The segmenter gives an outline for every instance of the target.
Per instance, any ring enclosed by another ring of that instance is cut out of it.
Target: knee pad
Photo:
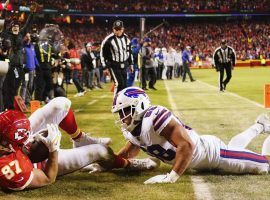
[[[65,97],[57,97],[53,99],[53,101],[52,99],[50,103],[53,105],[54,109],[59,110],[68,111],[70,109],[71,105],[71,101]]]

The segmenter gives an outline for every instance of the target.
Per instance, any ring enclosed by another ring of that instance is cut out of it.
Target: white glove
[[[47,147],[50,153],[51,152],[58,151],[60,149],[61,133],[59,130],[57,125],[55,124],[47,124],[48,134],[48,135],[49,136],[45,137],[40,134],[36,134],[35,136],[35,140],[43,142]]]
[[[106,171],[106,169],[102,167],[97,163],[92,163],[94,164],[91,164],[83,168],[82,171],[88,171],[90,175],[91,174],[98,173]]]
[[[180,176],[174,171],[172,170],[171,172],[166,174],[167,175],[158,175],[151,178],[145,181],[144,184],[148,184],[163,183],[173,183],[177,181]]]

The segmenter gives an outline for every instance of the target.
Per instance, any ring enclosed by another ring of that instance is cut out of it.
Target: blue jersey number
[[[171,161],[175,158],[176,152],[171,149],[167,149],[167,150],[160,146],[161,145],[155,144],[151,146],[146,147],[148,148],[147,149],[141,148],[145,151],[147,151],[147,152],[155,157],[156,157],[163,161]]]

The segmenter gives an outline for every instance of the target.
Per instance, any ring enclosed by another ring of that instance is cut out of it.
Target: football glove
[[[60,149],[61,133],[59,130],[57,125],[55,124],[47,124],[48,134],[48,135],[49,136],[45,137],[40,134],[36,134],[34,137],[36,141],[40,141],[44,143],[47,147],[50,153],[51,152],[58,151]]]
[[[151,178],[145,181],[144,184],[148,184],[163,183],[173,183],[177,181],[180,176],[173,170],[171,172],[166,174],[167,175],[158,175]]]

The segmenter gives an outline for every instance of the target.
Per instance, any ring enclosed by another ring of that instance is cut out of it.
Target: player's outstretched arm
[[[131,143],[129,140],[124,147],[119,151],[117,155],[122,157],[126,159],[133,158],[137,156],[140,150],[140,147]]]
[[[175,163],[171,172],[165,175],[159,175],[151,178],[144,182],[145,184],[164,183],[172,183],[176,182],[178,178],[182,175],[188,166],[192,158],[192,156],[194,149],[194,145],[185,129],[180,125],[173,119],[172,119],[166,127],[162,130],[161,135],[165,137],[169,142],[177,148],[176,153],[176,159]]]

